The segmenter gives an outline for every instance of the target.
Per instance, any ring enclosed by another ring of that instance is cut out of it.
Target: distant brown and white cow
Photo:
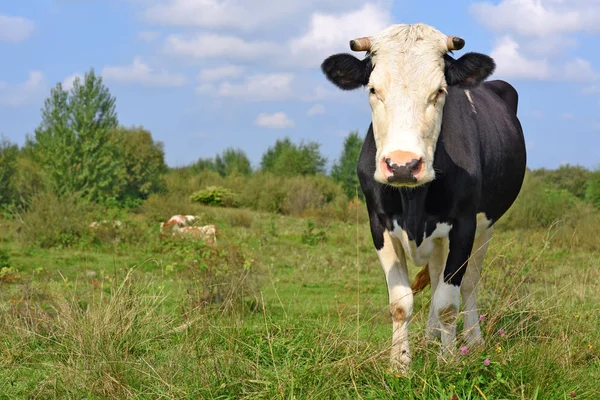
[[[161,224],[161,228],[163,226],[185,226],[189,224],[193,224],[199,217],[191,215],[174,215],[166,222]]]
[[[179,228],[174,230],[173,235],[190,238],[199,239],[203,240],[209,244],[216,244],[217,239],[216,236],[216,226],[211,224],[212,225],[198,226],[188,226]]]

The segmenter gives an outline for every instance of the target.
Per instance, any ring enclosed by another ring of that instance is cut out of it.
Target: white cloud
[[[282,100],[294,97],[294,92],[292,85],[294,78],[294,74],[284,73],[278,74],[265,74],[250,76],[242,83],[237,83],[223,82],[217,88],[211,84],[202,84],[196,88],[196,93],[213,93],[219,96],[226,97],[230,97],[253,101],[273,101]]]
[[[592,84],[587,86],[582,89],[582,93],[585,94],[593,94],[600,93],[600,83],[596,84]]]
[[[271,42],[259,41],[250,42],[234,36],[211,34],[200,34],[193,36],[185,36],[176,34],[172,34],[167,37],[165,42],[164,51],[169,54],[188,57],[197,59],[210,58],[225,58],[247,60],[262,58],[268,56],[275,56],[279,51],[279,46]]]
[[[199,73],[198,78],[199,81],[203,82],[220,80],[226,78],[237,78],[241,76],[244,72],[244,68],[240,66],[234,65],[226,65],[210,69],[205,69]]]
[[[575,59],[567,62],[564,67],[564,72],[560,75],[562,79],[569,81],[578,81],[587,82],[594,81],[600,79],[600,73],[594,70],[592,66],[589,62],[585,60],[580,58]]]
[[[0,15],[0,41],[15,43],[21,42],[29,38],[33,33],[35,29],[35,23],[27,18],[4,15]]]
[[[186,82],[186,78],[181,74],[172,74],[165,71],[155,71],[142,61],[140,57],[135,57],[131,65],[119,66],[105,66],[102,71],[102,75],[105,79],[123,83],[128,83],[139,84],[144,86],[163,87],[182,87]]]
[[[215,88],[213,84],[207,83],[206,84],[202,84],[196,87],[195,92],[198,94],[208,94],[215,91]]]
[[[326,111],[324,106],[320,104],[315,104],[308,110],[306,115],[309,116],[313,116],[325,114],[325,110]]]
[[[484,25],[494,32],[513,32],[524,36],[541,37],[570,33],[585,30],[592,31],[600,29],[600,13],[596,12],[598,2],[594,0],[505,0],[496,5],[488,2],[473,3],[470,8],[471,13]]]
[[[245,31],[272,26],[276,23],[281,23],[289,19],[293,21],[307,11],[321,8],[330,9],[336,9],[340,7],[351,9],[361,4],[361,0],[288,0],[284,1],[262,0],[252,0],[251,4],[246,0],[166,0],[150,6],[142,12],[142,16],[149,22],[163,25],[180,26],[190,26],[210,28],[232,28]]]
[[[547,60],[543,59],[530,59],[521,54],[519,50],[519,44],[510,37],[506,36],[498,40],[490,55],[495,61],[497,65],[495,75],[507,78],[537,79],[541,80],[550,78],[551,72]]]
[[[11,84],[0,81],[0,106],[18,107],[23,105],[30,104],[42,98],[46,90],[46,83],[43,74],[39,71],[30,71],[27,81],[21,84]]]
[[[156,40],[160,35],[160,33],[156,31],[142,31],[137,34],[137,39],[144,42],[151,42]]]
[[[283,112],[277,112],[273,114],[260,113],[256,119],[255,124],[259,126],[274,129],[282,129],[292,127],[296,124]]]
[[[84,77],[84,75],[78,72],[77,72],[73,74],[64,79],[63,83],[62,81],[62,86],[64,90],[69,91],[73,88],[73,85],[76,78],[79,78],[81,82],[82,81]]]
[[[309,28],[302,36],[292,39],[288,46],[296,62],[302,62],[309,66],[318,65],[327,56],[335,52],[342,51],[349,52],[348,43],[352,38],[374,34],[389,26],[391,19],[390,12],[377,4],[367,3],[360,9],[340,14],[335,14],[314,13],[311,17]]]

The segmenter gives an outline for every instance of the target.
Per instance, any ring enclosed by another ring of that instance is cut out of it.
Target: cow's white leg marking
[[[443,270],[438,277],[439,281],[432,300],[432,306],[439,321],[439,328],[441,332],[442,350],[450,349],[456,337],[456,321],[460,304],[460,288],[449,283],[444,282],[443,277]]]
[[[493,231],[493,226],[480,233],[475,239],[472,252],[461,286],[461,295],[464,306],[464,319],[463,334],[466,341],[469,345],[478,345],[483,344],[483,339],[481,335],[477,305],[477,300],[478,286],[481,274],[481,269]]]
[[[410,284],[407,265],[404,251],[398,240],[391,237],[388,231],[384,231],[383,237],[384,241],[383,247],[377,252],[386,276],[388,290],[390,309],[393,321],[393,329],[391,355],[391,360],[392,366],[404,372],[408,369],[411,361],[411,356],[408,339],[408,326],[413,310],[413,296]]]
[[[429,261],[428,266],[432,295],[432,300],[435,293],[443,270],[446,263],[448,252],[448,238],[440,238],[434,240],[434,245],[431,257]],[[426,329],[426,335],[428,339],[439,338],[441,334],[438,317],[433,306],[433,300],[430,305],[429,316]]]

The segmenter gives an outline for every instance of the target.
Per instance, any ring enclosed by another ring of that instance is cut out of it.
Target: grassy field
[[[423,342],[430,297],[429,288],[416,297],[411,333],[413,364],[409,376],[398,376],[388,371],[388,351],[392,334],[385,281],[362,209],[354,223],[316,219],[313,226],[309,220],[243,210],[197,207],[205,223],[216,223],[220,235],[215,249],[202,244],[159,238],[158,224],[141,214],[127,216],[124,233],[108,231],[66,248],[45,249],[23,245],[17,221],[1,221],[2,271],[0,278],[0,399],[51,398],[103,399],[110,398],[243,399],[247,398],[324,399],[341,398],[396,399],[600,399],[600,256],[566,241],[557,247],[551,239],[554,231],[496,231],[484,265],[479,304],[486,321],[482,324],[485,346],[447,360],[439,357],[437,345]],[[418,268],[410,267],[412,277]]]

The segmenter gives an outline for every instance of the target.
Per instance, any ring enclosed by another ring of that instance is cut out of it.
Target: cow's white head
[[[350,40],[350,48],[355,51],[368,51],[367,56],[363,61],[349,54],[337,54],[329,57],[322,63],[322,70],[329,80],[341,89],[350,90],[366,86],[369,93],[369,102],[371,107],[374,136],[377,149],[375,179],[382,183],[398,186],[417,186],[436,179],[433,165],[435,149],[441,128],[443,111],[449,85],[477,85],[493,72],[495,65],[490,57],[476,53],[469,53],[457,60],[447,55],[448,51],[461,49],[465,43],[460,37],[447,36],[434,28],[423,24],[398,24],[390,27],[373,36]]]

